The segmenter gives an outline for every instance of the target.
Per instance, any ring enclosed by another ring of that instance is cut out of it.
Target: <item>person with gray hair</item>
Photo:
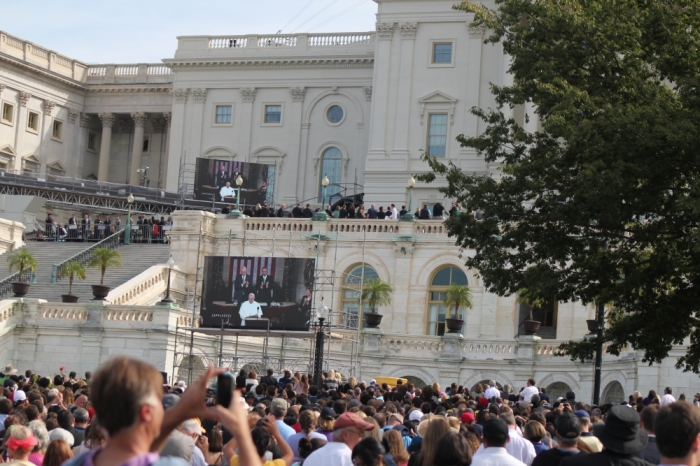
[[[34,448],[32,452],[29,456],[28,461],[35,464],[42,464],[46,450],[50,443],[49,434],[44,423],[39,420],[31,421],[27,426],[39,443]]]
[[[74,422],[73,429],[80,435],[81,439],[80,444],[85,437],[86,430],[89,420],[89,414],[87,410],[83,408],[76,408],[73,412]]]
[[[184,421],[180,430],[184,434],[188,436],[192,437],[196,445],[198,439],[202,433],[202,428],[201,424],[197,421],[193,419],[188,420]],[[191,463],[192,466],[207,466],[206,461],[202,452],[199,448],[194,448]]]
[[[492,400],[493,398],[497,398],[501,396],[501,392],[499,391],[495,380],[490,380],[489,383],[489,388],[486,389],[484,394],[485,396],[488,400]]]

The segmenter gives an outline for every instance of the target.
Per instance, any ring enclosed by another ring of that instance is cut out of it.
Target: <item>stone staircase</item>
[[[52,265],[63,261],[69,258],[90,246],[90,244],[80,243],[31,242],[27,244],[26,249],[37,259],[38,265],[36,276],[36,283],[32,284],[26,297],[44,299],[50,302],[61,302],[61,294],[68,294],[68,278],[60,279],[56,284],[51,284]],[[107,269],[104,284],[114,288],[126,282],[154,265],[167,263],[170,252],[169,244],[133,244],[122,245],[117,249],[121,255],[122,267]],[[80,296],[80,303],[93,298],[91,284],[99,284],[100,274],[99,269],[87,268],[87,279],[83,281],[75,280],[73,286],[73,295]]]

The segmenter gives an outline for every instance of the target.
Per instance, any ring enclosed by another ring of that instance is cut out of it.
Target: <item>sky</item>
[[[357,32],[374,30],[376,3],[371,0],[210,0],[203,1],[165,0],[123,0],[119,2],[72,0],[37,0],[21,2],[5,0],[0,17],[0,30],[66,56],[88,63],[158,63],[164,58],[173,58],[177,45],[177,36],[196,35],[222,35],[273,34],[282,29],[282,34],[306,32]]]

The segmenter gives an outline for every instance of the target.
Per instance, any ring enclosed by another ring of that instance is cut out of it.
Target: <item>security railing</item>
[[[0,299],[5,297],[12,292],[12,283],[21,281],[26,283],[30,283],[34,276],[33,272],[30,270],[25,270],[22,275],[22,280],[20,280],[20,274],[21,273],[17,272],[11,275],[0,282]]]
[[[112,234],[101,240],[75,255],[57,264],[53,264],[52,267],[51,283],[57,283],[57,281],[62,275],[66,264],[73,261],[79,262],[86,266],[93,257],[95,249],[100,248],[104,248],[115,249],[119,247],[122,241],[123,230]]]

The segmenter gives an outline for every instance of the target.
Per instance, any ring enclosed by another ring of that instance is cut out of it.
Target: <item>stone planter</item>
[[[11,283],[12,290],[14,294],[14,297],[25,297],[28,292],[30,287],[29,283],[18,282],[15,282]]]
[[[71,294],[62,294],[61,296],[63,304],[64,303],[77,303],[79,299],[79,297]]]
[[[451,333],[455,334],[460,333],[463,327],[464,321],[463,319],[451,318],[446,318],[445,321],[448,332],[446,333]]]
[[[105,300],[108,294],[109,294],[110,288],[109,286],[99,285],[91,285],[92,291],[94,296],[94,300]]]
[[[598,328],[598,324],[597,320],[593,319],[591,320],[586,320],[588,331],[589,329],[589,334],[594,335],[592,334],[597,334]]]
[[[542,322],[531,320],[527,320],[523,322],[523,324],[524,330],[527,335],[536,335],[538,330],[539,330],[541,323]]]
[[[366,327],[369,328],[374,328],[374,329],[378,328],[381,323],[381,322],[383,315],[371,313],[365,313],[364,315],[366,322]]]

